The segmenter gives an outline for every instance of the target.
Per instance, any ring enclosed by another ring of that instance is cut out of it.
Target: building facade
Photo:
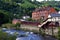
[[[34,20],[38,20],[43,19],[43,20],[47,19],[49,14],[56,13],[57,11],[52,7],[48,6],[48,7],[36,8],[32,13],[32,19]]]
[[[47,17],[49,17],[49,21],[51,21],[55,22],[55,25],[60,26],[60,14],[51,14]]]

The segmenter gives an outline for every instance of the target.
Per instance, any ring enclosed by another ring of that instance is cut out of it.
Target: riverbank
[[[8,27],[5,28],[12,29],[16,30],[14,29],[18,30],[22,30],[26,32],[33,32],[35,34],[39,34],[43,37],[44,40],[44,38],[47,39],[47,38],[43,36],[45,35],[46,37],[46,34],[41,34],[43,32],[46,32],[42,29],[42,32],[41,31],[40,33],[41,28],[40,29],[39,31],[39,29],[37,26],[26,25],[22,25],[19,27],[14,27],[16,26],[12,27],[14,26],[10,27],[6,26]],[[54,36],[53,38],[55,39]]]
[[[20,28],[20,30],[26,31],[30,31],[35,33],[39,33],[39,28],[37,26],[25,25],[21,25]]]
[[[45,34],[42,34],[38,31],[40,30],[32,30],[26,29],[26,27],[21,27],[23,28],[20,27],[20,31],[21,30],[28,32],[29,31],[30,32],[34,32],[32,33],[37,34],[43,37],[41,38],[44,40],[56,40],[58,39],[54,36]],[[28,28],[33,28],[31,27],[27,27]]]
[[[19,40],[17,39],[22,40],[42,40],[43,39],[41,35],[40,36],[36,34],[32,33],[34,32],[28,32],[30,31],[26,32],[24,31],[11,29],[3,28],[2,31],[5,32],[10,35],[15,35],[17,32],[17,36],[16,40]],[[26,35],[28,36],[25,36]]]
[[[45,40],[58,40],[58,39],[51,36],[48,36],[46,35],[42,38]]]
[[[53,37],[48,35],[44,35],[43,37],[41,34],[40,35],[34,34],[34,32],[30,32],[30,31],[24,31],[24,32],[20,30],[8,29],[7,30],[6,29],[3,29],[6,30],[6,31],[3,32],[9,32],[9,34],[16,32],[21,35],[21,32],[22,34],[25,34],[25,33],[31,35],[32,38],[33,38],[37,36],[38,38],[41,38],[37,40],[57,40],[56,38]],[[22,38],[24,38],[23,36]],[[14,35],[14,34],[13,35]],[[21,38],[21,37],[20,37]],[[37,39],[37,38],[36,38]],[[28,40],[28,39],[27,39]],[[33,39],[32,39],[33,40]],[[34,39],[35,40],[35,39]]]

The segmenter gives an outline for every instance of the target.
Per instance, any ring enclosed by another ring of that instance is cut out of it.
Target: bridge
[[[60,20],[59,18],[48,18],[47,20],[42,23],[39,27],[41,27],[47,23],[50,22],[58,22],[59,24]]]
[[[60,23],[60,14],[51,14],[47,17],[49,18],[43,22],[39,27],[41,27],[47,23],[50,22],[56,22]]]

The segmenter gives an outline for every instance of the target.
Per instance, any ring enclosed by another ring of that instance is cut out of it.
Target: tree
[[[4,23],[5,23],[9,22],[9,18],[8,15],[4,14],[5,13],[0,13],[0,25]]]
[[[8,35],[8,34],[2,31],[0,31],[0,40],[16,40],[16,36],[12,35],[14,36],[11,35]],[[3,34],[4,34],[4,35],[3,36]]]
[[[8,12],[7,14],[9,14],[9,18],[12,19],[10,21],[14,18],[22,18],[22,16],[27,15],[32,17],[32,12],[36,9],[34,8],[41,7],[43,6],[41,5],[47,6],[51,5],[53,7],[58,11],[60,10],[60,2],[58,1],[59,2],[55,1],[54,2],[50,1],[46,2],[47,1],[43,2],[37,2],[36,0],[33,2],[30,0],[0,0],[0,10]],[[16,14],[15,16],[13,15]]]
[[[15,25],[15,26],[17,30],[20,29],[21,23],[18,23],[18,21]]]

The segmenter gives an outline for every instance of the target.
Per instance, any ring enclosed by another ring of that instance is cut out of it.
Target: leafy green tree
[[[29,21],[33,21],[32,18],[28,18],[25,20]]]
[[[30,0],[0,0],[0,10],[5,13],[9,15],[10,22],[13,18],[19,18],[19,19],[23,17],[21,16],[27,15],[32,17],[32,12],[36,9],[34,8],[42,7],[42,5],[45,6],[49,6],[50,5],[56,9],[58,12],[60,9],[60,2],[58,1],[50,1],[46,2],[45,0],[45,2],[41,2],[33,1],[33,2]],[[13,15],[16,14],[15,16]]]
[[[18,21],[15,25],[15,27],[17,30],[20,29],[21,23],[18,23]]]
[[[5,13],[0,13],[0,25],[4,23],[5,23],[9,22],[9,18],[8,15],[4,14]]]

